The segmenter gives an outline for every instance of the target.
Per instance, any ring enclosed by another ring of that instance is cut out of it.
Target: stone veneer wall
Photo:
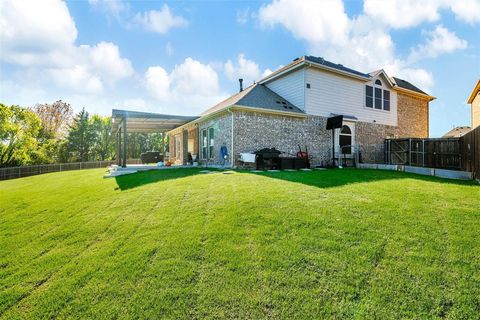
[[[304,150],[307,145],[309,153],[313,156],[312,165],[319,165],[326,164],[330,157],[331,147],[331,133],[325,130],[326,124],[326,118],[318,116],[308,116],[305,118],[297,118],[285,116],[264,114],[252,112],[235,112],[234,125],[234,141],[235,147],[234,151],[236,155],[245,152],[253,152],[260,149],[273,147],[287,154],[295,155],[299,150],[299,144]]]

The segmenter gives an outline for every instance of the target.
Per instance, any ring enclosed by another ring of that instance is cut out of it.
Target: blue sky
[[[390,75],[406,79],[438,98],[430,106],[430,135],[439,137],[455,125],[470,125],[470,111],[466,101],[480,75],[480,0],[422,0],[348,0],[206,1],[113,1],[97,0],[60,2],[56,0],[28,1],[5,0],[0,3],[0,101],[7,104],[32,105],[61,99],[71,103],[77,111],[84,107],[90,112],[108,115],[113,107],[176,114],[196,114],[238,90],[238,78],[243,77],[247,85],[304,53],[321,56],[365,72],[383,68]]]

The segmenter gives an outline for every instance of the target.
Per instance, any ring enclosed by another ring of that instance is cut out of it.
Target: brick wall
[[[479,93],[472,102],[471,108],[471,112],[472,120],[471,119],[472,124],[472,128],[477,128],[475,127],[480,126],[480,93]]]
[[[234,157],[243,152],[251,152],[268,147],[274,147],[287,154],[295,155],[298,151],[300,145],[303,150],[306,146],[312,158],[312,165],[325,165],[329,163],[331,158],[331,132],[326,130],[326,117],[308,115],[306,118],[300,118],[251,112],[234,111]],[[375,123],[355,122],[355,144],[361,146],[362,160],[366,162],[383,162],[383,142],[386,137],[428,137],[428,101],[399,93],[398,98],[398,126],[379,125]],[[198,135],[195,139],[199,139],[202,130],[213,126],[215,135],[214,158],[208,159],[208,164],[220,165],[224,163],[219,155],[221,146],[226,145],[231,158],[232,152],[231,137],[231,114],[226,112],[198,123]],[[182,130],[172,131],[170,144],[171,156],[172,161],[179,160],[183,163],[187,160],[182,155],[181,159],[175,159],[173,134],[178,133],[182,135],[182,149],[186,155],[186,141],[183,135],[193,130],[193,126]],[[201,150],[201,142],[198,146],[198,156],[201,164],[205,164],[207,160],[200,158]],[[230,165],[230,157],[225,164]]]
[[[398,92],[397,97],[397,115],[398,119],[397,128],[394,134],[399,138],[403,137],[418,138],[428,138],[429,134],[429,104],[428,100],[415,97]]]
[[[235,154],[246,152],[253,152],[262,148],[273,147],[288,154],[295,155],[299,150],[299,144],[304,150],[307,145],[309,153],[313,156],[312,165],[318,165],[325,164],[330,159],[331,145],[331,134],[325,130],[326,124],[326,118],[318,116],[309,116],[305,118],[296,118],[283,116],[262,114],[251,112],[235,112],[234,127]]]
[[[226,145],[229,155],[231,155],[231,114],[227,113],[223,113],[219,115],[199,123],[199,137],[201,137],[201,133],[203,129],[207,129],[210,127],[214,127],[214,157],[210,159],[201,159],[201,141],[199,147],[199,162],[202,164],[207,164],[205,163],[216,165],[223,165],[224,161],[220,157],[220,147]],[[227,165],[230,165],[230,159],[227,159]]]

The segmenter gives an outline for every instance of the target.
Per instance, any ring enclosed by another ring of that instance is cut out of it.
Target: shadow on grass
[[[147,184],[176,179],[183,178],[199,174],[203,174],[199,172],[206,169],[204,168],[180,168],[176,169],[154,170],[143,171],[131,174],[124,175],[115,177],[115,179],[119,189],[123,191],[145,185]],[[213,171],[216,169],[207,169]]]
[[[476,185],[475,181],[455,180],[445,179],[436,177],[426,176],[410,173],[382,170],[359,169],[351,168],[346,169],[335,169],[304,171],[298,171],[290,172],[286,171],[274,172],[261,172],[241,171],[245,174],[254,174],[267,177],[286,181],[299,183],[320,188],[329,188],[341,186],[349,184],[371,182],[386,180],[411,179],[434,182],[443,184],[464,185]]]
[[[359,169],[349,168],[347,169],[334,169],[290,172],[286,171],[274,172],[268,172],[236,171],[241,174],[252,174],[280,180],[299,183],[320,188],[331,188],[350,184],[372,182],[384,180],[413,179],[444,184],[463,185],[475,185],[476,183],[472,181],[452,180],[401,172],[381,170]],[[152,183],[188,177],[199,174],[206,168],[177,168],[179,169],[157,170],[144,171],[132,174],[115,177],[118,188],[123,191]],[[218,171],[215,169],[207,169],[213,171]]]

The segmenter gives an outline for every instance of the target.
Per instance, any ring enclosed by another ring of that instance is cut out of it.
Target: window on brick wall
[[[207,133],[207,129],[202,129],[201,132],[201,159],[206,160],[207,158],[208,142]]]
[[[209,159],[213,159],[214,157],[214,129],[215,128],[212,127],[208,128],[208,153]]]

